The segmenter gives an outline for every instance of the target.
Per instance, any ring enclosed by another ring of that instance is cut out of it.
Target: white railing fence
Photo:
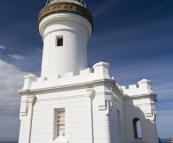
[[[70,2],[79,3],[86,8],[86,4],[84,0],[47,0],[46,4],[47,6],[50,2],[54,1],[61,2],[67,1],[65,2]]]

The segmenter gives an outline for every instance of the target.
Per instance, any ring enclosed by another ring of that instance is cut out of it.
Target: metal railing
[[[46,5],[47,5],[52,2],[54,1],[57,2],[65,2],[63,1],[68,2],[72,2],[77,3],[85,7],[86,9],[86,4],[84,0],[47,0]]]

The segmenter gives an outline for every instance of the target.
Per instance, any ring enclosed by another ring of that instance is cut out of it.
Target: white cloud
[[[9,54],[8,56],[15,59],[16,60],[21,60],[26,59],[22,56],[18,55],[13,55]]]
[[[19,114],[20,100],[20,96],[19,96],[17,91],[22,88],[23,84],[23,76],[27,75],[28,73],[22,71],[16,67],[1,60],[0,61],[0,70],[1,68],[0,77],[0,120],[0,140],[18,140],[19,124]]]
[[[5,47],[1,45],[0,45],[0,49],[3,49],[4,51]]]

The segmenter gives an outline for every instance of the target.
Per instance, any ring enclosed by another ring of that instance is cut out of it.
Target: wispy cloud
[[[172,137],[173,124],[172,120],[173,118],[173,108],[172,110],[158,111],[157,114],[157,125],[158,133],[159,137],[164,138],[168,138]]]
[[[120,0],[108,0],[110,1],[105,0],[105,2],[100,5],[93,13],[93,17],[95,17],[102,13],[103,12],[104,12],[111,7],[120,2]]]
[[[28,73],[22,71],[16,67],[12,65],[1,60],[0,61],[0,69],[4,70],[2,71],[4,72],[0,72],[0,99],[1,97],[0,104],[0,128],[1,126],[0,133],[0,140],[6,140],[4,139],[11,140],[16,140],[18,139],[19,125],[20,124],[18,116],[19,114],[20,101],[20,97],[17,93],[18,90],[22,88],[23,84],[23,76],[27,75]],[[7,133],[8,131],[8,135]]]
[[[9,54],[8,56],[15,59],[16,60],[24,60],[25,58],[23,56],[19,55],[13,55]]]
[[[168,4],[172,2],[169,0],[168,0],[164,2],[160,5],[159,5],[153,9],[149,10],[151,11],[146,11],[146,13],[145,14],[141,16],[139,20],[140,20],[156,12],[163,7],[167,5],[170,5]]]
[[[167,44],[172,44],[172,41],[169,40],[170,37],[173,36],[173,34],[171,33],[165,33],[164,30],[169,30],[169,23],[172,23],[173,21],[171,18],[166,18],[161,21],[160,20],[156,21],[157,20],[150,21],[139,25],[135,25],[129,26],[125,28],[119,29],[113,29],[114,27],[113,28],[112,26],[112,30],[103,31],[99,31],[96,36],[92,37],[93,38],[89,40],[94,43],[107,42],[113,42],[117,41],[115,42],[122,45],[120,46],[132,45],[137,44],[137,46],[141,46],[142,45],[141,42],[149,44],[151,43],[156,44],[158,43],[158,46],[161,42],[159,41],[167,40],[165,41],[169,43]],[[163,35],[160,34],[152,36],[154,35],[152,33],[156,33],[159,28],[164,26],[164,29],[160,29],[160,32],[166,36],[164,38]],[[151,32],[152,32],[150,35],[147,34]],[[164,41],[163,43],[165,44]],[[152,48],[154,48],[153,46]]]
[[[156,108],[158,112],[162,111],[173,110],[173,102],[171,98],[170,99],[166,100],[168,99],[165,100],[161,99],[160,98],[156,104]],[[158,116],[158,118],[159,118],[159,117]]]
[[[173,100],[173,88],[172,90],[173,84],[173,75],[169,73],[171,73],[173,72],[173,68],[168,64],[167,63],[168,59],[167,61],[168,56],[160,58],[161,57],[146,60],[144,61],[135,61],[129,64],[119,65],[112,65],[111,70],[112,75],[113,75],[115,80],[121,85],[126,85],[126,88],[128,88],[128,85],[131,84],[137,84],[138,81],[144,78],[151,80],[152,82],[153,91],[158,94],[158,98],[159,102],[161,102],[165,100]],[[158,63],[161,63],[162,65],[161,67]]]
[[[5,47],[5,46],[0,45],[0,49],[3,49],[4,51]]]

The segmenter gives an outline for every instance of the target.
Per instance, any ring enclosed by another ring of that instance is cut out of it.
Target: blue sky
[[[87,7],[93,15],[94,23],[94,31],[88,43],[88,66],[92,67],[96,62],[103,61],[110,63],[111,67],[111,73],[120,85],[128,87],[129,84],[135,84],[139,81],[144,78],[151,80],[154,92],[158,94],[158,102],[156,103],[157,111],[157,126],[159,137],[164,138],[168,138],[173,137],[173,122],[170,120],[173,119],[173,36],[173,0],[93,0],[85,0]],[[19,124],[19,109],[20,97],[17,93],[17,90],[22,88],[23,84],[23,76],[29,73],[33,73],[39,76],[40,72],[42,53],[42,41],[37,28],[37,20],[39,11],[45,6],[46,0],[6,0],[4,1],[0,0],[0,7],[0,82],[0,140],[18,140]]]

